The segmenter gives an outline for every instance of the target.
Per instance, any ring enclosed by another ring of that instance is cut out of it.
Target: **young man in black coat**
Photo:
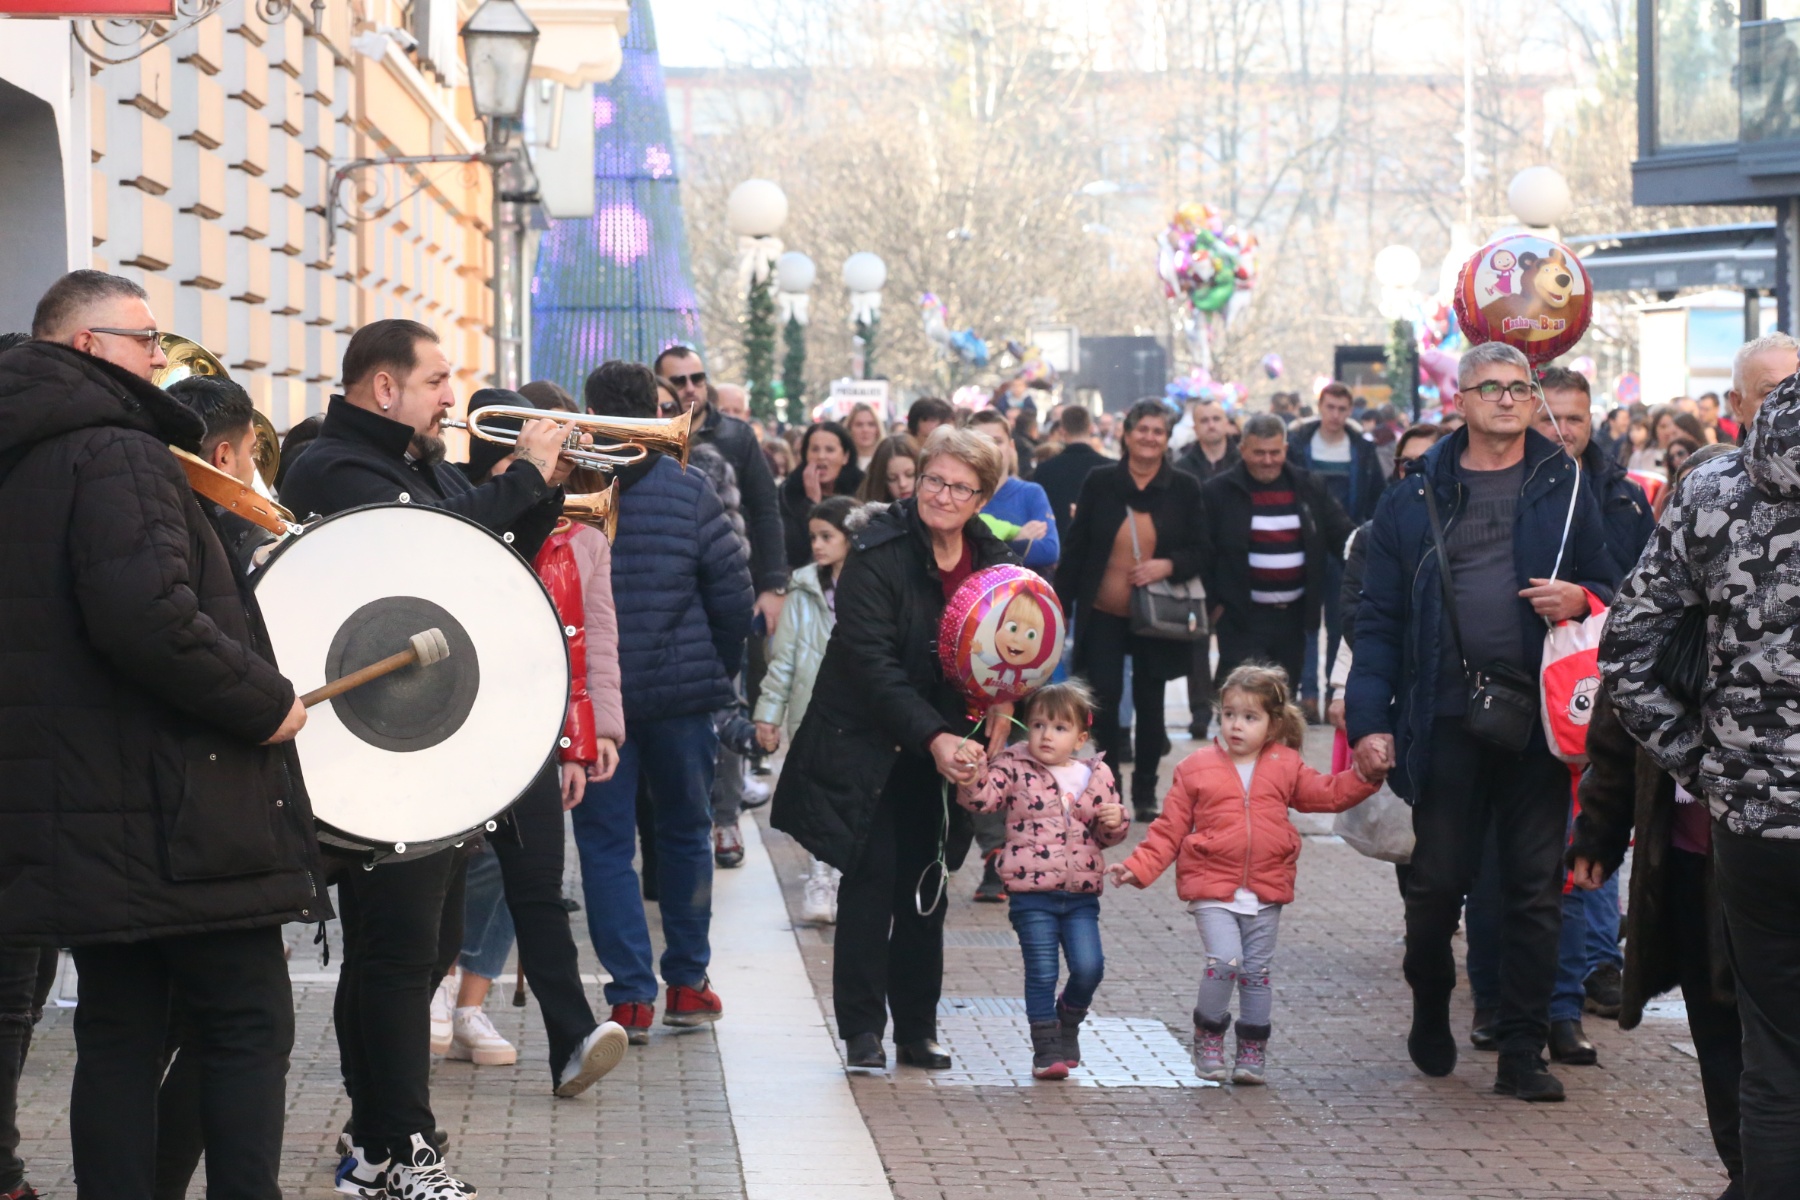
[[[78,271],[54,284],[37,306],[31,342],[0,355],[0,605],[14,617],[0,626],[0,942],[71,947],[82,980],[70,1118],[73,1159],[83,1196],[149,1196],[155,1175],[157,1099],[172,1001],[186,1010],[187,1053],[198,1057],[210,1195],[261,1200],[277,1198],[286,1075],[295,1027],[280,925],[329,917],[305,793],[290,744],[306,719],[293,687],[276,669],[257,607],[168,446],[199,452],[203,422],[148,381],[164,360],[147,296],[136,283],[95,271]]]
[[[1240,445],[1242,461],[1203,488],[1204,522],[1214,551],[1202,568],[1221,652],[1216,678],[1221,681],[1237,666],[1254,659],[1283,666],[1292,681],[1301,675],[1308,638],[1316,639],[1327,592],[1341,581],[1343,550],[1353,526],[1344,509],[1331,497],[1316,476],[1287,462],[1288,442],[1278,417],[1260,413],[1247,419]]]
[[[439,973],[439,934],[446,898],[463,863],[458,851],[450,849],[365,870],[359,855],[328,853],[332,882],[338,886],[345,954],[335,1004],[336,1030],[352,1115],[340,1180],[373,1193],[438,1186],[452,1191],[467,1187],[447,1174],[432,1140],[436,1124],[430,1104],[428,1031],[431,997]],[[562,484],[572,466],[560,456],[564,427],[549,420],[527,421],[519,432],[515,458],[505,472],[478,487],[444,458],[440,424],[455,402],[450,364],[433,330],[413,321],[384,320],[363,327],[350,339],[342,361],[344,394],[332,397],[318,437],[286,475],[283,502],[295,513],[329,515],[361,505],[404,501],[460,513],[498,534],[514,534],[513,548],[530,561],[561,516]]]
[[[1092,413],[1076,403],[1063,408],[1058,420],[1058,431],[1065,448],[1038,466],[1032,480],[1043,488],[1050,501],[1056,524],[1059,542],[1066,542],[1075,504],[1086,478],[1094,469],[1112,464],[1113,460],[1100,453],[1094,441]]]

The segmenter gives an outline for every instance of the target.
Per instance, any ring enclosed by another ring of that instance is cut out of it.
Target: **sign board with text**
[[[857,380],[845,378],[833,381],[828,399],[814,408],[812,416],[815,421],[823,420],[844,421],[857,404],[866,404],[874,410],[885,431],[890,419],[890,383],[885,380]]]

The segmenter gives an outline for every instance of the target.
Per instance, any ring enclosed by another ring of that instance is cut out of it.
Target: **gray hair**
[[[70,328],[77,318],[90,308],[105,301],[119,298],[149,300],[146,291],[133,280],[96,270],[82,269],[67,273],[48,289],[36,306],[32,326],[32,337],[48,341],[67,336],[77,331]]]
[[[1531,375],[1531,364],[1524,354],[1515,347],[1505,342],[1492,341],[1477,345],[1464,352],[1458,361],[1457,380],[1459,388],[1467,388],[1479,368],[1490,365],[1504,365],[1515,366],[1526,373],[1528,379]]]
[[[1773,332],[1748,341],[1739,348],[1734,355],[1732,371],[1732,388],[1741,392],[1743,367],[1753,358],[1768,351],[1784,350],[1800,356],[1800,342],[1785,332]]]
[[[1280,438],[1285,440],[1287,433],[1287,426],[1274,413],[1260,412],[1247,417],[1241,431],[1241,439],[1257,439]]]

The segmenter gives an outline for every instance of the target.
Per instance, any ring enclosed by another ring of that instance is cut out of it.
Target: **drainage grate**
[[[966,1015],[1023,1016],[1026,1011],[1023,999],[1018,997],[941,997],[938,1006],[939,1017]]]
[[[1038,1083],[1031,1076],[1032,1056],[1022,1001],[1012,997],[957,997],[940,1000],[938,1040],[953,1057],[954,1067],[945,1071],[892,1073],[885,1078],[900,1086],[973,1087],[1030,1087]],[[1081,1030],[1083,1062],[1062,1086],[1113,1088],[1201,1088],[1221,1086],[1195,1077],[1190,1048],[1175,1038],[1164,1023],[1154,1019],[1090,1017]]]
[[[1017,950],[1018,944],[1016,934],[1010,930],[952,929],[944,931],[943,944],[946,948],[983,948]]]

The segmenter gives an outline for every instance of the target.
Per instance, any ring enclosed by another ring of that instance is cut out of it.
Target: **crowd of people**
[[[1635,1023],[1654,994],[1683,989],[1728,1197],[1800,1191],[1796,925],[1794,704],[1792,503],[1800,496],[1800,350],[1782,334],[1743,347],[1729,395],[1595,418],[1588,380],[1491,343],[1467,351],[1442,419],[1412,426],[1333,382],[1309,406],[1285,392],[1263,413],[1145,398],[1118,414],[1056,403],[1016,380],[972,413],[926,396],[892,419],[866,404],[800,427],[767,423],[688,346],[594,368],[577,397],[550,381],[473,393],[468,411],[497,406],[649,422],[687,413],[689,469],[657,450],[618,468],[613,538],[563,515],[574,468],[555,420],[517,418],[513,445],[472,442],[467,463],[447,464],[441,424],[459,401],[438,335],[413,321],[375,321],[351,337],[328,411],[289,430],[276,483],[282,503],[303,516],[399,502],[443,508],[505,537],[542,579],[568,636],[569,704],[554,760],[484,837],[428,854],[381,860],[317,840],[294,746],[307,714],[277,663],[251,587],[270,535],[189,491],[170,444],[251,486],[256,432],[249,395],[221,376],[153,386],[164,359],[147,295],[127,279],[83,270],[45,294],[30,333],[0,342],[0,599],[22,617],[0,628],[0,1036],[0,1199],[29,1200],[11,1103],[60,947],[81,971],[70,1137],[83,1195],[179,1197],[204,1156],[210,1196],[278,1196],[283,1085],[294,1029],[280,926],[340,918],[344,952],[333,1016],[351,1112],[333,1182],[348,1196],[459,1200],[476,1189],[451,1173],[429,1093],[433,1052],[491,1067],[518,1059],[482,1008],[513,954],[542,1012],[554,1095],[583,1094],[663,1025],[703,1027],[728,1011],[709,981],[713,872],[743,864],[742,811],[773,801],[769,820],[811,854],[801,916],[834,927],[833,1009],[850,1069],[886,1069],[889,1024],[899,1063],[932,1071],[952,1064],[937,1034],[948,879],[974,850],[983,866],[974,899],[1006,904],[1021,947],[1033,1074],[1059,1080],[1081,1063],[1080,1029],[1104,977],[1100,908],[1105,883],[1146,888],[1171,866],[1203,949],[1193,1017],[1197,1072],[1253,1086],[1268,1078],[1276,938],[1301,848],[1288,811],[1345,812],[1386,785],[1409,802],[1415,849],[1401,869],[1412,1062],[1430,1077],[1455,1069],[1453,934],[1466,930],[1476,1049],[1498,1051],[1494,1091],[1534,1102],[1564,1098],[1547,1062],[1595,1064],[1584,1011]],[[945,604],[976,571],[1011,562],[1050,579],[1069,619],[1071,649],[1053,684],[989,712],[978,734],[935,649]],[[1612,605],[1584,773],[1554,755],[1534,708],[1545,627]],[[1206,627],[1195,637],[1162,636],[1136,609],[1145,588],[1201,584]],[[1185,679],[1193,717],[1168,785],[1164,693]],[[608,977],[598,1014],[579,978],[575,911]],[[1309,725],[1337,727],[1334,771],[1317,772],[1301,756]],[[1684,691],[1667,648],[1698,643],[1701,687]],[[1629,844],[1636,853],[1623,955],[1616,876]],[[580,901],[562,895],[565,828],[580,860]],[[663,951],[655,956],[645,903],[660,906]],[[1146,828],[1128,857],[1106,862],[1135,823]]]

